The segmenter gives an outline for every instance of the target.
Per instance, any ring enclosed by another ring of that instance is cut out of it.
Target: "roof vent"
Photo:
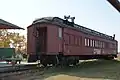
[[[75,17],[70,17],[70,15],[68,16],[64,16],[64,19],[68,21],[68,19],[71,19],[71,22],[74,23],[74,21]]]
[[[113,34],[113,40],[115,40],[115,34]]]
[[[74,21],[75,17],[70,17],[72,23],[73,22],[74,24]]]
[[[70,20],[70,15],[68,16],[64,16],[64,19],[68,21],[69,18]]]

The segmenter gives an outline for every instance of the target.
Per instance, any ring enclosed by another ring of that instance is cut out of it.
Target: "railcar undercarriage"
[[[44,66],[51,65],[52,64],[54,66],[59,66],[57,65],[63,66],[76,65],[79,63],[79,60],[83,60],[94,59],[99,59],[112,60],[118,56],[112,54],[110,55],[93,55],[95,56],[91,55],[87,55],[75,56],[65,56],[60,54],[58,55],[38,55],[40,56],[39,61],[40,59],[40,64],[42,64]]]

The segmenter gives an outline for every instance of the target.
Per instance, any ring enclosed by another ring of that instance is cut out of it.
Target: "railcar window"
[[[77,38],[77,45],[79,46],[80,45],[78,36]]]
[[[97,45],[97,41],[95,39],[95,47],[99,47]]]
[[[97,41],[97,46],[99,49],[99,41]]]
[[[101,42],[101,48],[103,48],[103,42]]]
[[[96,41],[96,47],[98,47],[98,41]]]
[[[62,28],[58,28],[59,30],[58,29],[59,37],[60,38],[62,38]]]
[[[100,41],[98,41],[98,46],[100,49]]]
[[[79,36],[78,41],[79,39],[79,46],[81,43],[81,38]]]
[[[90,41],[89,43],[90,39],[88,39],[88,46],[90,46]]]
[[[75,45],[77,45],[77,37],[75,35]]]
[[[93,48],[95,44],[94,45],[95,41],[93,39]]]
[[[117,45],[113,44],[113,48],[116,48],[116,46]]]
[[[103,48],[103,42],[101,42],[101,48]]]
[[[114,48],[114,44],[111,44],[111,48]]]
[[[73,41],[73,45],[75,45],[75,37],[74,35],[72,39],[73,39],[72,43]]]
[[[112,48],[112,44],[110,42],[109,44],[109,48]]]
[[[71,45],[74,45],[74,37],[75,36],[71,35]]]
[[[68,42],[69,46],[71,42],[70,36],[69,34],[68,37],[69,41],[68,39],[69,43]]]
[[[113,48],[116,48],[116,46],[117,45],[113,44]]]
[[[95,48],[96,46],[96,39],[95,42],[94,41],[95,44]]]
[[[102,42],[100,40],[100,48],[102,48]]]
[[[99,49],[99,41],[97,41],[97,46]]]
[[[90,45],[92,48],[92,38],[90,41]]]
[[[99,41],[97,41],[97,47],[99,47]]]
[[[73,35],[70,35],[70,45],[73,45],[74,41],[73,43],[73,37],[74,39]]]
[[[67,44],[69,45],[70,42],[69,35],[67,35]]]
[[[87,39],[85,37],[85,46],[87,46]]]
[[[65,44],[69,44],[69,35],[65,34],[65,39],[64,37],[65,43]]]
[[[104,49],[105,47],[105,43],[103,41],[102,46]]]
[[[100,48],[102,48],[102,41],[100,41]]]
[[[112,48],[114,48],[114,44],[112,44]]]

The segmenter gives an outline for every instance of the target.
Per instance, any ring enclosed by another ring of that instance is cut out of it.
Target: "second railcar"
[[[28,44],[27,48],[29,56],[29,57],[28,61],[31,62],[38,60],[40,60],[43,65],[51,64],[55,65],[56,64],[74,64],[78,63],[80,59],[99,59],[97,58],[113,59],[117,54],[117,40],[115,40],[115,36],[110,36],[96,31],[79,25],[74,23],[72,19],[72,22],[71,22],[66,19],[62,19],[58,17],[44,17],[33,21],[33,22],[28,28]]]

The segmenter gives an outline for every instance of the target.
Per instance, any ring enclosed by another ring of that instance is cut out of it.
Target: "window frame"
[[[61,38],[63,37],[63,31],[61,27],[59,27],[58,30],[58,37]]]

